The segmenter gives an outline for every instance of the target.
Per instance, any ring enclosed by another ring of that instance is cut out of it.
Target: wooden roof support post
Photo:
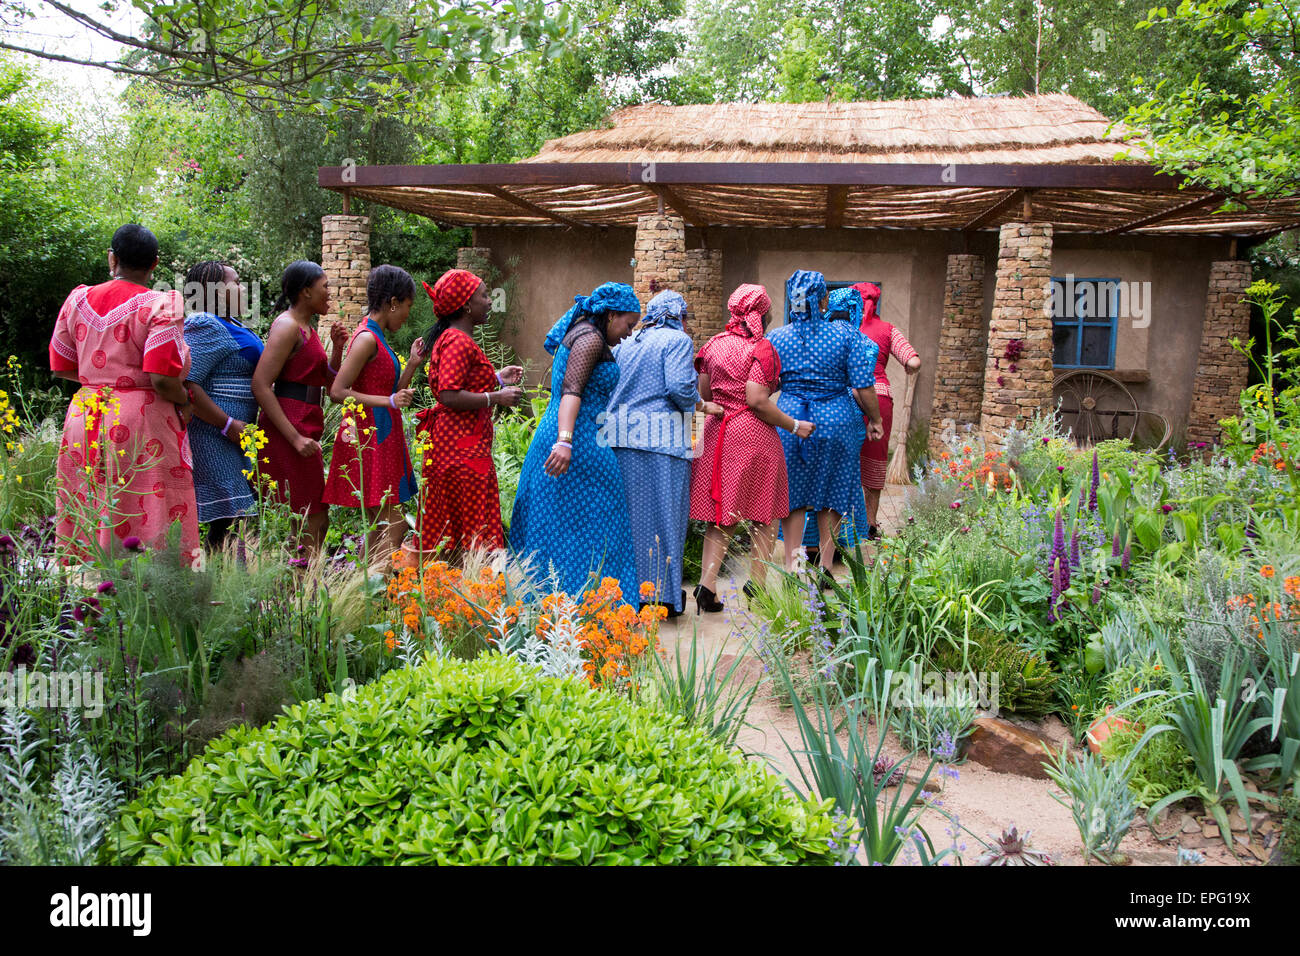
[[[351,191],[346,189],[342,190],[343,207],[342,212],[343,215],[351,215]]]
[[[850,187],[845,185],[829,185],[827,189],[825,228],[830,229],[842,228]]]
[[[1022,217],[1024,222],[1031,222],[1033,219],[1033,205],[1032,200],[1033,190],[1027,189],[1022,192],[1023,200]]]

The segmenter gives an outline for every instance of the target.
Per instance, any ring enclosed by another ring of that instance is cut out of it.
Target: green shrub
[[[971,632],[966,666],[962,667],[962,650],[960,645],[945,645],[936,655],[936,664],[946,670],[966,670],[977,673],[983,672],[998,675],[998,709],[1029,719],[1038,720],[1057,709],[1055,686],[1061,676],[1042,658],[1021,648],[998,633],[986,630],[976,630]]]
[[[1300,865],[1300,800],[1294,793],[1284,797],[1281,804],[1283,814],[1281,834],[1279,840],[1279,856],[1281,865],[1294,866]]]
[[[109,842],[113,863],[477,864],[760,863],[831,862],[829,804],[799,804],[779,779],[671,717],[572,681],[540,677],[506,656],[488,655],[468,663],[438,660],[390,673],[345,701],[334,695],[290,707],[275,723],[256,730],[237,728],[215,742],[180,775],[157,781],[126,809]]]

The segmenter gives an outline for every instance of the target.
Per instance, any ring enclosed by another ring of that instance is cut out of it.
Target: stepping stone
[[[967,746],[965,758],[996,772],[1012,774],[1042,780],[1051,780],[1041,764],[1049,758],[1045,746],[1050,749],[1050,742],[1040,735],[999,718],[975,718]]]

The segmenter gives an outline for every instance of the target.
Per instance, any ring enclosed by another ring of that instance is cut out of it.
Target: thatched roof
[[[627,107],[611,115],[612,128],[585,131],[547,142],[538,154],[522,162],[639,162],[650,156],[658,162],[797,162],[1038,164],[1143,163],[1150,159],[1139,137],[1120,126],[1108,132],[1111,120],[1068,94],[1049,94],[1018,97],[960,98],[840,103],[756,103],[672,106],[650,104]],[[1134,154],[1127,160],[1116,159],[1118,152],[1128,149]]]
[[[631,226],[641,217],[669,206],[697,228],[717,226],[988,230],[1030,214],[1067,232],[1259,236],[1300,225],[1300,198],[1252,202],[1249,209],[1219,214],[1224,198],[1160,173],[1152,166],[1140,132],[1127,130],[1069,95],[1054,94],[1016,97],[960,98],[857,103],[662,105],[631,106],[613,114],[609,128],[581,132],[547,142],[539,153],[515,164],[450,166],[321,168],[320,185],[451,224],[494,225]]]

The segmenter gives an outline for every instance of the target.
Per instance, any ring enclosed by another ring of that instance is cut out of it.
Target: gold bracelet
[[[572,442],[573,436],[573,431],[564,431],[562,430],[558,432],[558,441],[565,442]]]

